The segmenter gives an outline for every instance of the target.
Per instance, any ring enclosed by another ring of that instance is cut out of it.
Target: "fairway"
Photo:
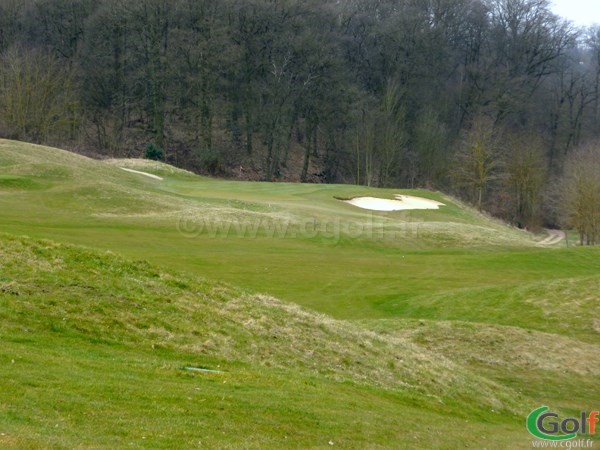
[[[255,448],[531,448],[531,438],[524,426],[526,414],[543,404],[566,415],[599,408],[597,381],[600,373],[600,248],[567,247],[565,240],[544,247],[545,234],[535,235],[509,226],[439,192],[332,185],[245,182],[201,177],[160,163],[138,160],[97,161],[51,148],[0,139],[0,361],[0,446],[12,447]],[[399,195],[419,197],[443,204],[437,209],[372,212],[342,201],[360,196],[393,200]],[[224,373],[189,373],[188,365]]]

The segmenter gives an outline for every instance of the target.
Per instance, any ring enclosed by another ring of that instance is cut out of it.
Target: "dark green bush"
[[[164,153],[163,149],[157,146],[153,143],[151,143],[147,145],[145,152],[145,158],[148,159],[152,160],[159,161],[164,159]]]

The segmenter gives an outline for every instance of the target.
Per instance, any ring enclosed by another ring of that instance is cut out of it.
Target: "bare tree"
[[[511,220],[519,227],[534,225],[540,211],[542,189],[546,178],[546,165],[544,154],[544,145],[542,139],[530,133],[514,133],[505,140],[507,145],[506,176],[506,185],[511,198]]]
[[[375,181],[375,151],[376,145],[375,124],[373,119],[363,111],[362,119],[357,127],[353,145],[354,149],[355,184],[363,184],[367,186],[372,186]]]
[[[406,141],[406,134],[404,130],[404,118],[405,114],[400,102],[399,88],[396,82],[390,81],[386,84],[380,112],[381,117],[378,124],[379,132],[379,142],[378,149],[380,164],[380,171],[379,182],[381,186],[389,186],[394,175],[397,175],[401,165],[404,148]]]
[[[594,245],[600,243],[600,142],[579,149],[572,154],[567,161],[564,175],[560,187],[560,204],[559,208],[564,222],[567,226],[575,228],[579,233],[581,245]]]
[[[38,51],[26,51],[10,50],[1,57],[0,72],[0,120],[12,136],[21,139],[30,139],[39,142],[49,138],[56,137],[61,133],[71,131],[77,121],[76,116],[77,104],[73,78],[73,74],[67,69],[63,68],[52,56],[44,54]]]
[[[457,187],[467,190],[473,202],[480,211],[483,206],[484,196],[491,182],[500,178],[499,170],[501,165],[497,133],[491,120],[479,115],[473,122],[470,129],[465,133],[454,158],[453,177]]]
[[[428,186],[435,186],[439,184],[447,168],[448,161],[447,154],[447,147],[448,133],[446,128],[439,118],[438,114],[432,109],[427,109],[419,115],[414,132],[414,149],[418,158],[419,174],[422,181]]]

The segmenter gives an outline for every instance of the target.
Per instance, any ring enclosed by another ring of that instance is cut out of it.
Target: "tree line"
[[[600,132],[600,28],[578,29],[552,13],[547,0],[137,0],[0,0],[0,136],[53,144],[100,156],[159,158],[197,172],[266,180],[284,179],[326,183],[343,182],[386,187],[427,187],[451,192],[523,228],[564,221],[576,227],[576,214],[558,206],[578,165],[600,158],[594,144]],[[594,241],[600,224],[581,239]]]

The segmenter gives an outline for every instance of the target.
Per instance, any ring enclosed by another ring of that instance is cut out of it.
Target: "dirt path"
[[[557,244],[566,238],[565,232],[561,230],[555,230],[547,229],[548,237],[538,243],[538,245],[543,246],[548,246]]]

